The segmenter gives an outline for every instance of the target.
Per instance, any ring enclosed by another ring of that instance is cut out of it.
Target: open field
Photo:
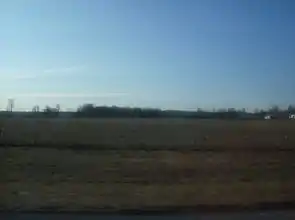
[[[11,145],[29,146],[34,145],[38,146],[47,145],[51,147],[58,146],[63,147],[75,145],[87,148],[95,147],[94,149],[102,148],[131,149],[135,148],[140,149],[189,149],[201,147],[202,150],[211,147],[213,151],[215,147],[242,149],[240,148],[266,147],[268,150],[273,147],[291,148],[295,147],[295,122],[290,120],[274,121],[233,121],[211,120],[158,119],[84,119],[3,119],[0,122],[0,127],[4,128],[3,136],[0,141]]]
[[[202,120],[198,121],[188,120],[126,120],[92,120],[7,119],[0,122],[0,126],[5,128],[2,139],[2,148],[0,148],[0,208],[5,210],[18,208],[27,210],[49,208],[64,210],[94,210],[103,208],[118,209],[143,209],[149,207],[169,207],[207,205],[251,205],[267,202],[287,202],[295,200],[295,122],[289,121],[232,121]],[[85,149],[72,149],[65,147],[79,145]]]

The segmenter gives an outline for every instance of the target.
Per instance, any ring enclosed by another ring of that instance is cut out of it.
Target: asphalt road
[[[293,211],[285,211],[263,212],[239,213],[231,213],[209,214],[192,215],[184,216],[186,215],[156,216],[144,216],[136,215],[130,216],[126,215],[124,216],[112,215],[108,215],[82,214],[36,214],[6,214],[0,213],[0,219],[3,220],[9,219],[14,220],[75,220],[93,220],[97,219],[108,220],[196,220],[194,219],[201,220],[234,220],[238,219],[243,220],[287,220],[295,219],[295,210]]]

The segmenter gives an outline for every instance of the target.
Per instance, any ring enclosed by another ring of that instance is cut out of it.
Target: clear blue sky
[[[30,108],[35,104],[39,104],[42,108],[45,104],[54,105],[58,103],[64,108],[74,108],[83,103],[93,103],[99,105],[109,105],[172,108],[179,109],[234,107],[241,108],[267,107],[273,104],[286,105],[295,103],[295,1],[278,0],[125,0],[1,0],[0,5],[0,108],[5,107],[9,96],[16,99],[16,107],[20,109]]]

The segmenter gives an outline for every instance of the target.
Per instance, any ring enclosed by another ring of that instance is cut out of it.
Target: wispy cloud
[[[17,80],[25,80],[41,78],[48,77],[55,77],[69,75],[79,73],[84,71],[87,69],[86,66],[70,66],[68,67],[58,67],[46,69],[38,71],[32,71],[32,73],[22,73],[21,74],[22,70],[4,71],[5,70],[0,71],[0,79]]]
[[[97,98],[114,97],[128,96],[128,93],[122,93],[119,92],[115,93],[36,93],[18,94],[14,95],[14,97],[24,97],[41,98]]]
[[[72,66],[70,67],[65,67],[55,68],[45,69],[43,72],[43,73],[51,75],[52,74],[68,74],[80,72],[84,71],[87,68],[84,66]]]
[[[34,79],[38,76],[37,75],[31,74],[15,74],[17,75],[8,76],[4,78],[15,80],[23,80],[30,79]]]

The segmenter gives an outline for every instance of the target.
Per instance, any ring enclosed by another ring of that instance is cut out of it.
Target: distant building
[[[273,116],[271,115],[266,115],[265,114],[264,119],[267,120],[273,119]]]

